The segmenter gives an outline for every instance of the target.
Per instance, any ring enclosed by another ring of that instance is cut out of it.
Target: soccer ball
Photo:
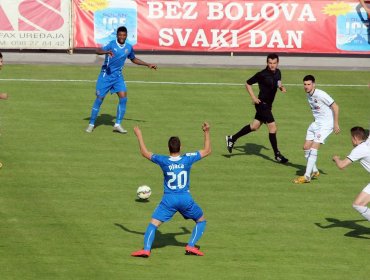
[[[138,198],[145,200],[148,199],[151,195],[151,189],[150,187],[146,185],[141,185],[143,186],[139,186],[137,190],[137,194]]]

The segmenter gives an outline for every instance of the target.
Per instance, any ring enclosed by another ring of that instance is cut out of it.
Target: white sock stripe
[[[145,243],[148,244],[152,234],[153,234],[153,230],[151,230],[150,234],[149,234],[147,239]]]
[[[195,233],[193,239],[192,238],[191,243],[193,243],[195,239],[195,238],[197,235],[198,228],[198,224],[196,224],[195,229]]]

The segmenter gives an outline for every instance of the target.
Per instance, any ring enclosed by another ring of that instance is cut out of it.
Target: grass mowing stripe
[[[203,85],[226,86],[242,86],[245,84],[237,83],[210,83],[206,82],[202,83],[198,82],[180,82],[164,81],[160,82],[154,81],[129,81],[129,80],[125,82],[128,83],[150,84],[177,85]],[[0,79],[0,81],[5,81],[34,82],[72,82],[85,83],[83,82],[90,83],[95,83],[97,80],[73,80],[51,79],[26,79],[19,78],[15,79]],[[318,87],[322,86],[323,87],[369,87],[368,85],[344,84],[317,84]],[[302,86],[302,84],[291,84],[287,83],[283,85],[290,86]]]

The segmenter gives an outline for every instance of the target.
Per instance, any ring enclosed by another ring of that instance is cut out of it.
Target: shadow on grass
[[[135,201],[139,203],[147,203],[151,201],[148,199],[144,199],[136,198]]]
[[[168,246],[177,246],[184,247],[188,244],[186,243],[180,242],[176,240],[176,236],[190,234],[190,231],[185,227],[179,227],[182,231],[175,233],[168,233],[162,234],[161,231],[157,230],[156,233],[155,239],[153,243],[153,249],[156,248],[162,248]],[[145,235],[145,232],[140,232],[132,230],[129,229],[121,224],[115,223],[114,224],[114,225],[125,231],[129,233],[141,235]]]
[[[100,114],[97,118],[95,122],[95,127],[97,127],[103,125],[110,126],[112,126],[116,123],[114,121],[116,117],[112,115],[108,114]],[[128,118],[124,118],[124,121],[144,122],[146,122],[145,120],[133,119]],[[89,121],[90,119],[90,117],[89,117],[82,119]]]
[[[232,154],[223,154],[224,157],[229,158],[236,156],[251,155],[255,155],[260,157],[266,160],[279,164],[275,159],[265,155],[260,152],[263,150],[271,150],[262,145],[251,143],[247,143],[243,146],[234,146]],[[305,171],[306,167],[302,165],[298,164],[295,164],[291,162],[288,162],[283,165],[297,169],[296,174],[297,175],[303,175]],[[321,175],[322,174],[326,174],[325,173],[320,170]]]
[[[325,226],[320,223],[315,223],[315,225],[323,229],[338,228],[346,228],[352,230],[343,235],[349,237],[365,239],[370,239],[370,237],[366,237],[362,235],[370,235],[370,228],[365,227],[361,225],[357,224],[357,222],[368,221],[363,219],[361,220],[344,220],[342,221],[338,219],[332,218],[324,218],[331,224],[325,225]]]

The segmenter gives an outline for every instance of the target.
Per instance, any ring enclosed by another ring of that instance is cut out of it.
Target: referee
[[[263,123],[266,123],[269,131],[269,140],[274,151],[276,161],[280,163],[287,163],[288,159],[281,154],[278,148],[276,135],[277,131],[277,127],[272,112],[272,106],[278,87],[282,93],[286,93],[286,88],[282,85],[281,78],[281,73],[278,68],[279,58],[277,54],[273,53],[267,56],[267,65],[265,69],[257,73],[252,77],[246,81],[246,89],[248,92],[256,109],[255,119],[249,124],[243,127],[240,131],[233,135],[226,136],[226,143],[229,153],[231,153],[235,142],[241,137],[259,129]],[[259,90],[258,98],[255,96],[252,85],[258,82]]]

